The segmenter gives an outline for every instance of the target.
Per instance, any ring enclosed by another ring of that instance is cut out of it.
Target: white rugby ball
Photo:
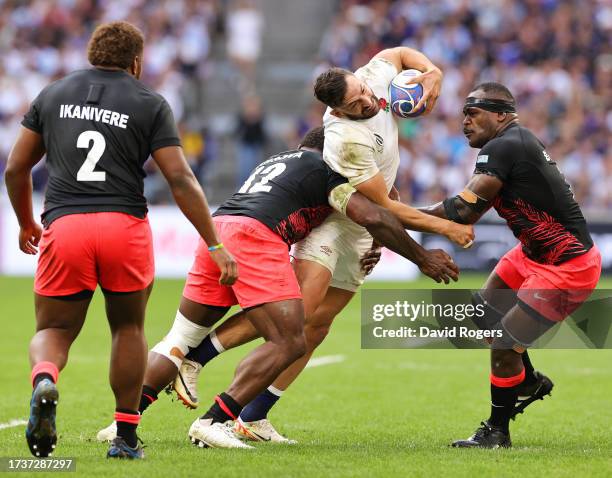
[[[421,84],[417,83],[410,83],[410,80],[415,77],[421,75],[421,72],[415,69],[401,71],[392,81],[389,87],[390,107],[394,115],[401,118],[413,118],[422,114],[425,110],[425,104],[417,111],[414,110],[423,95],[423,89]]]

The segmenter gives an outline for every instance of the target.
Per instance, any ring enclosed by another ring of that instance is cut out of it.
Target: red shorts
[[[215,306],[230,306],[238,304],[243,308],[253,307],[261,304],[291,299],[301,299],[301,292],[289,258],[289,251],[285,242],[275,233],[262,223],[252,218],[241,216],[218,216],[213,219],[219,238],[237,262],[239,278],[232,286],[219,285],[220,271],[211,258],[205,242],[200,240],[193,265],[188,274],[183,296],[197,303]]]
[[[154,279],[154,261],[151,229],[147,218],[141,219],[127,214],[116,212],[100,212],[65,215],[55,220],[44,230],[40,243],[40,254],[36,273],[34,290],[38,294],[46,296],[57,296],[70,295],[85,290],[94,291],[99,283],[103,289],[115,292],[131,292],[145,289]]]
[[[511,288],[518,291],[518,298],[545,318],[555,321],[563,320],[580,306],[589,296],[598,283],[601,272],[601,254],[595,245],[585,254],[571,259],[558,265],[549,265],[537,263],[526,256],[520,243],[504,255],[495,268],[497,275]]]

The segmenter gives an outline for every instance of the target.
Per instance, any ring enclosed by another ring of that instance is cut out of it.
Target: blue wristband
[[[217,245],[211,246],[208,247],[208,251],[210,251],[210,252],[218,250],[224,248],[224,247],[223,243],[218,243]]]

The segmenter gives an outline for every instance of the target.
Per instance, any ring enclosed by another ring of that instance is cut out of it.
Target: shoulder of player
[[[70,73],[65,76],[54,81],[50,83],[43,88],[39,94],[41,97],[48,93],[52,93],[57,90],[66,87],[70,89],[72,86],[71,84],[76,81],[79,81],[81,77],[90,70],[84,69],[76,70]]]
[[[517,128],[512,128],[511,130],[507,131],[502,135],[494,138],[487,142],[485,146],[481,150],[479,154],[497,154],[516,153],[516,149],[522,147],[522,141],[520,135],[517,130]]]
[[[380,73],[392,75],[392,78],[399,73],[395,65],[387,59],[379,56],[375,56],[366,64],[356,70],[355,75],[367,81],[372,77],[377,77]]]
[[[483,149],[501,154],[511,154],[519,159],[524,156],[516,154],[520,152],[525,153],[525,158],[528,158],[530,153],[536,150],[538,152],[546,148],[543,144],[531,130],[517,123],[517,125],[506,131],[502,136],[495,138],[487,143]]]
[[[131,75],[128,75],[128,81],[134,89],[139,91],[145,98],[149,97],[151,101],[158,103],[167,103],[166,99],[162,95],[146,85]]]

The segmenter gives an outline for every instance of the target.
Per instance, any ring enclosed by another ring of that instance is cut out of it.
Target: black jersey
[[[46,164],[49,174],[42,220],[46,227],[57,218],[67,214],[108,211],[124,212],[142,218],[148,211],[143,193],[144,163],[154,150],[167,146],[180,145],[178,133],[170,107],[163,97],[149,89],[125,71],[112,71],[93,68],[75,72],[47,86],[33,102],[21,124],[42,135],[46,151]]]
[[[552,159],[546,151],[544,146],[532,132],[517,124],[511,124],[496,137],[488,142],[482,149],[477,157],[475,173],[484,173],[496,176],[503,182],[503,186],[493,204],[499,215],[506,220],[508,225],[523,245],[523,250],[529,258],[539,263],[556,265],[587,252],[593,245],[584,217],[567,182]]]
[[[326,217],[333,211],[328,202],[328,195],[337,186],[347,182],[347,179],[333,171],[322,159],[321,155],[305,150],[294,150],[275,155],[258,166],[240,189],[217,209],[212,216],[229,215],[247,216],[258,220],[275,232],[289,245],[299,241],[308,235],[313,228],[321,224]]]

